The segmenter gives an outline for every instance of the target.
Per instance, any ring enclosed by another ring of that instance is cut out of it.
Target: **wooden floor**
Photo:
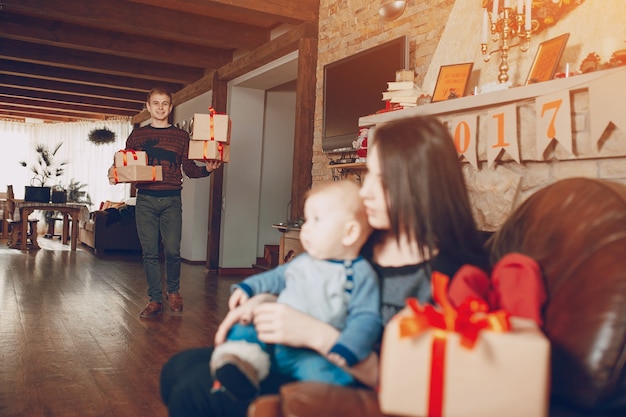
[[[219,277],[205,272],[204,266],[182,263],[181,292],[184,299],[184,313],[176,316],[166,309],[162,318],[154,320],[139,320],[139,312],[147,302],[146,285],[140,255],[124,252],[96,256],[84,246],[73,252],[56,240],[40,238],[41,250],[23,251],[7,248],[6,241],[0,241],[0,417],[37,417],[41,416],[84,417],[166,417],[167,412],[160,399],[159,376],[162,365],[173,354],[183,349],[211,344],[217,324],[226,313],[229,287],[242,277]]]

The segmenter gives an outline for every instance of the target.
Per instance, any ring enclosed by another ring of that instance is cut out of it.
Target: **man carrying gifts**
[[[183,171],[188,178],[201,178],[207,176],[222,165],[222,161],[208,160],[200,166],[188,158],[190,137],[187,132],[171,125],[169,119],[173,106],[171,93],[161,88],[154,88],[149,92],[146,107],[151,116],[151,124],[133,130],[127,140],[125,149],[146,152],[149,166],[162,166],[162,181],[142,182],[137,183],[136,221],[138,234],[142,247],[144,270],[146,275],[149,301],[140,314],[140,318],[154,318],[161,315],[163,299],[159,255],[159,236],[163,244],[165,259],[167,298],[171,312],[180,313],[183,309],[183,301],[179,292],[181,267],[180,248],[182,229],[182,208],[181,193],[183,181]]]

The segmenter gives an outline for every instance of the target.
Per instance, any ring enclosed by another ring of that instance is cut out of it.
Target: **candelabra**
[[[498,83],[506,83],[509,79],[508,71],[509,69],[508,59],[509,49],[516,46],[520,46],[520,49],[525,52],[529,49],[531,34],[533,27],[531,13],[532,0],[517,0],[517,6],[515,12],[511,6],[510,0],[504,0],[502,7],[500,7],[500,0],[492,0],[492,11],[490,15],[485,7],[483,13],[483,21],[481,41],[481,50],[484,62],[489,62],[492,53],[500,52],[501,59],[499,67]],[[492,51],[488,52],[488,34],[490,33],[492,42],[501,42],[500,46],[496,49]],[[509,42],[516,37],[520,38],[520,43],[512,45]]]

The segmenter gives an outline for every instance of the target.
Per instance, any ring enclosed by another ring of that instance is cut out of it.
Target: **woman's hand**
[[[218,327],[214,340],[215,345],[219,345],[225,341],[229,330],[236,323],[244,324],[249,324],[252,322],[253,312],[257,306],[263,303],[274,301],[276,300],[276,296],[271,294],[259,294],[250,298],[244,303],[235,308],[230,310]]]
[[[306,347],[314,350],[325,356],[340,335],[335,328],[312,317],[307,314],[281,303],[264,303],[255,308],[253,320],[259,339],[265,343],[280,344],[295,347]]]

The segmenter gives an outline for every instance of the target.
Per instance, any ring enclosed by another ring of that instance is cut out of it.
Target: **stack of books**
[[[382,93],[382,100],[387,102],[386,109],[395,108],[413,107],[430,102],[431,97],[422,91],[414,82],[415,75],[413,71],[409,70],[400,70],[396,72],[396,81],[387,82],[388,87],[387,90]]]

